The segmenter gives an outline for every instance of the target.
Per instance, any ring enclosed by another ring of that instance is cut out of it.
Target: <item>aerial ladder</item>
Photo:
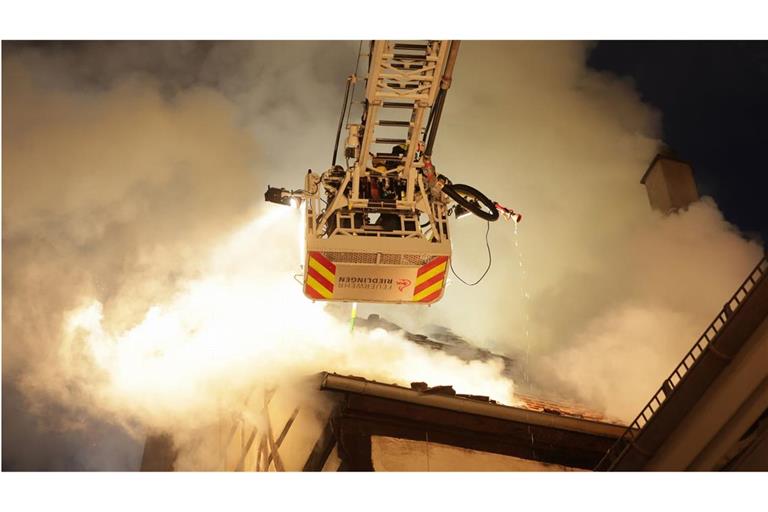
[[[519,221],[520,215],[498,204],[470,186],[451,183],[449,179],[437,173],[432,160],[432,153],[446,95],[451,83],[459,46],[459,41],[435,41],[372,41],[370,45],[361,120],[346,126],[344,149],[345,167],[337,163],[339,143],[350,90],[360,80],[354,74],[349,77],[330,168],[320,174],[308,170],[302,190],[269,187],[264,197],[267,201],[301,206],[305,227],[304,294],[313,300],[391,303],[432,304],[442,298],[451,256],[451,243],[448,215],[459,217],[472,213],[488,221],[496,221],[500,215]]]

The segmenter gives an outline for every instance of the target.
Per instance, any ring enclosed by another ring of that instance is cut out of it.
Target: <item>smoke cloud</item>
[[[52,45],[3,45],[3,67],[3,452],[19,455],[20,421],[6,415],[6,399],[20,389],[19,410],[48,422],[47,428],[81,429],[95,418],[117,426],[138,444],[146,431],[170,430],[183,439],[223,410],[236,409],[251,388],[285,382],[322,370],[351,373],[387,382],[427,381],[511,403],[513,387],[496,361],[470,363],[423,349],[384,331],[361,335],[304,298],[292,276],[298,269],[298,218],[294,211],[260,204],[266,183],[297,189],[307,168],[322,170],[329,164],[345,76],[353,71],[358,43],[92,43]],[[359,314],[378,313],[416,331],[440,324],[483,346],[525,362],[525,391],[554,392],[626,420],[635,414],[758,259],[761,248],[724,221],[714,202],[708,198],[669,218],[651,212],[639,178],[658,147],[659,113],[641,103],[630,83],[585,68],[588,45],[580,43],[463,42],[434,154],[438,170],[456,181],[470,184],[525,215],[519,227],[499,222],[491,226],[492,267],[486,279],[473,288],[452,279],[443,301],[429,308],[361,306]],[[481,273],[486,263],[483,222],[472,219],[454,224],[454,268],[466,281]],[[96,448],[84,468],[132,467],[136,455],[109,460]],[[204,456],[190,452],[181,457],[196,468]]]
[[[386,313],[417,330],[438,323],[476,342],[525,362],[527,378],[517,386],[533,394],[550,393],[581,402],[620,420],[631,421],[760,258],[760,243],[748,240],[724,220],[712,198],[704,198],[686,210],[665,218],[651,209],[640,177],[659,148],[660,113],[640,101],[630,82],[584,67],[589,45],[566,42],[463,43],[435,149],[436,166],[455,182],[469,183],[525,215],[517,230],[500,222],[491,226],[492,267],[483,283],[470,288],[453,279],[442,302],[416,317],[396,308]],[[488,261],[482,220],[454,222],[454,271],[470,282],[482,273]]]
[[[255,387],[278,386],[323,370],[359,374],[400,385],[419,380],[454,384],[459,391],[484,393],[502,402],[512,403],[512,382],[502,377],[500,361],[466,363],[452,356],[428,351],[385,331],[351,335],[348,325],[306,300],[292,275],[298,270],[298,213],[261,202],[263,187],[272,180],[300,176],[308,162],[323,161],[333,134],[332,124],[318,121],[331,115],[323,101],[331,96],[338,107],[336,85],[323,89],[328,54],[311,48],[229,45],[212,46],[204,56],[185,45],[160,46],[159,56],[136,62],[138,45],[117,45],[113,48],[85,47],[78,58],[69,47],[57,51],[22,48],[6,51],[4,111],[4,239],[6,251],[4,281],[4,386],[20,389],[31,412],[56,429],[86,429],[90,415],[119,426],[141,443],[146,432],[169,431],[182,440],[228,411],[242,407],[242,397]],[[163,69],[162,62],[187,57],[192,68],[169,80],[146,70]],[[10,443],[21,423],[4,414],[6,453],[30,448]],[[234,81],[218,71],[234,67],[245,82]],[[281,160],[292,172],[264,168]],[[105,65],[107,57],[125,60],[117,69]],[[95,453],[91,464],[104,468],[103,453]],[[334,47],[342,54],[354,46],[340,43]],[[312,132],[324,123],[327,139]],[[256,91],[245,94],[246,82]]]

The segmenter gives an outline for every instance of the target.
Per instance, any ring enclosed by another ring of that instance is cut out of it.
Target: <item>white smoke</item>
[[[4,244],[3,377],[21,389],[36,412],[54,400],[72,412],[56,419],[59,424],[74,425],[85,411],[139,433],[147,428],[168,428],[215,409],[212,401],[265,381],[322,370],[336,370],[388,381],[422,380],[510,402],[511,385],[495,362],[466,364],[452,357],[424,351],[388,333],[350,336],[347,327],[304,299],[290,273],[296,268],[295,218],[256,207],[266,183],[298,189],[305,169],[327,167],[346,75],[352,72],[358,43],[90,43],[38,48],[3,45],[3,240]],[[626,419],[634,414],[756,262],[761,249],[728,226],[711,200],[700,201],[687,211],[664,219],[650,210],[639,177],[657,149],[659,114],[640,102],[630,83],[585,68],[588,45],[582,43],[464,42],[462,46],[434,154],[437,169],[455,181],[470,184],[525,215],[516,237],[512,224],[494,223],[489,234],[494,264],[484,282],[469,289],[453,279],[442,302],[432,307],[361,307],[361,316],[375,311],[417,331],[432,323],[444,325],[473,341],[524,361],[534,382]],[[453,224],[454,268],[467,280],[481,273],[486,263],[482,222],[470,220]]]
[[[424,349],[384,331],[350,334],[348,326],[305,299],[293,277],[299,264],[296,211],[262,203],[263,186],[276,175],[262,170],[270,160],[295,159],[311,162],[330,140],[311,132],[324,112],[323,98],[336,95],[308,84],[307,76],[323,72],[323,51],[285,52],[265,60],[258,47],[214,46],[192,76],[213,75],[178,83],[142,73],[101,69],[105,57],[137,58],[134,46],[117,45],[112,52],[85,48],[81,59],[65,54],[24,49],[6,54],[4,115],[4,239],[9,272],[4,280],[4,378],[25,393],[28,407],[58,428],[82,425],[82,415],[93,415],[117,424],[141,440],[146,431],[170,431],[179,436],[213,421],[224,410],[235,407],[247,389],[278,385],[322,370],[356,374],[406,385],[415,380],[454,385],[459,392],[485,393],[504,403],[512,402],[512,382],[502,377],[500,362],[469,363]],[[243,76],[257,86],[245,102],[242,84],[219,80],[219,69],[235,56],[244,58]],[[107,76],[81,90],[74,85],[88,82],[81,75]],[[53,401],[64,409],[54,418],[45,412]],[[169,56],[186,56],[187,46],[166,51]]]
[[[723,219],[711,197],[665,219],[651,209],[640,178],[659,147],[660,113],[641,102],[630,82],[584,68],[589,45],[566,42],[497,42],[493,43],[463,43],[443,116],[434,159],[439,170],[456,182],[470,183],[501,203],[524,213],[516,236],[512,225],[498,222],[491,226],[492,268],[483,282],[470,288],[453,279],[442,302],[415,317],[405,310],[388,308],[387,314],[416,330],[435,324],[447,326],[469,339],[526,362],[533,392],[554,392],[628,421],[636,414],[760,258],[760,244],[747,240]],[[454,270],[466,280],[475,281],[487,264],[483,222],[471,219],[453,224]]]

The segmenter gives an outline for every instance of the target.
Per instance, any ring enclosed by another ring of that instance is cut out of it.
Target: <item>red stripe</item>
[[[321,264],[332,273],[336,273],[336,268],[335,264],[330,261],[326,258],[319,252],[310,252],[310,257],[314,258],[317,262]]]
[[[417,302],[432,302],[436,300],[440,296],[442,289],[440,289]]]
[[[448,260],[448,257],[443,256],[435,258],[427,264],[419,268],[418,273],[417,271],[417,276],[421,275],[433,268]]]
[[[334,285],[330,282],[312,267],[308,267],[308,275],[311,276],[327,289],[328,291],[333,292],[334,290]]]
[[[437,282],[442,281],[445,275],[445,271],[437,274],[431,278],[416,286],[414,290],[414,295],[415,295]]]
[[[313,288],[307,284],[306,286],[305,284],[305,294],[309,296],[314,299],[326,300],[325,299],[319,292],[318,292]]]

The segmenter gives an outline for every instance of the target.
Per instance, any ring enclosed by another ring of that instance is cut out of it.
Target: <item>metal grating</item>
[[[338,252],[337,252],[325,252],[324,255],[332,262],[336,263],[359,264],[375,264],[396,265],[419,266],[423,265],[431,261],[434,256],[430,255],[399,254],[385,253]]]
[[[429,262],[434,256],[424,255],[400,254],[381,254],[380,263],[384,264],[401,265],[416,265],[420,266]]]
[[[326,252],[322,254],[332,262],[337,263],[370,264],[377,264],[377,253],[345,252]]]

